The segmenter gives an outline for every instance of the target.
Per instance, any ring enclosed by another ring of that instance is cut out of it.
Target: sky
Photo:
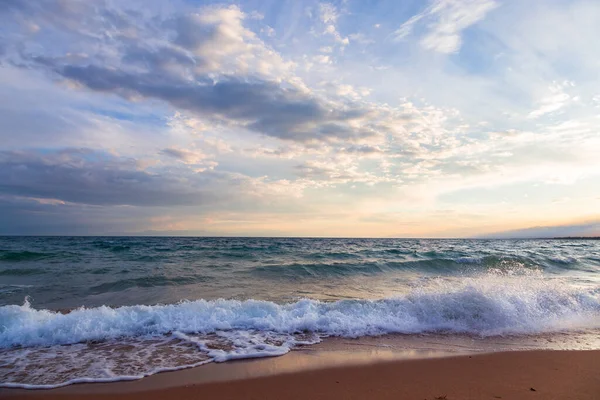
[[[156,234],[367,237],[475,237],[504,232],[527,235],[600,235],[600,1],[515,0],[249,1],[240,2],[160,1],[2,0],[0,10],[0,234]]]

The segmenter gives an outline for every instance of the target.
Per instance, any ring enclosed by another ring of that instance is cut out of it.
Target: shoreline
[[[39,370],[21,371],[20,379],[32,374],[37,374],[36,381],[21,381],[17,375],[14,379],[5,379],[6,385],[0,384],[0,396],[13,390],[55,392],[63,388],[78,388],[69,390],[87,394],[92,386],[94,393],[111,393],[115,391],[133,391],[161,389],[175,386],[190,385],[253,378],[278,374],[391,361],[410,360],[513,351],[552,350],[600,350],[600,329],[577,331],[521,336],[496,336],[484,337],[465,334],[389,334],[378,336],[365,336],[356,338],[326,337],[316,344],[298,344],[289,352],[281,355],[235,358],[226,362],[217,362],[207,359],[191,365],[169,366],[168,359],[180,357],[179,348],[165,348],[155,353],[160,360],[167,362],[165,370],[152,372],[147,375],[120,373],[112,378],[108,376],[93,378],[62,367],[64,362],[70,363],[69,358],[59,354],[56,359],[44,358],[44,348],[40,348],[42,357],[38,359],[39,366],[50,373],[47,380]],[[116,341],[101,344],[99,349],[85,349],[81,356],[91,360],[88,355],[114,350],[128,361],[127,352],[136,352],[134,348],[127,350],[127,344]],[[31,364],[40,354],[32,353],[27,355],[21,354],[15,357],[27,357]],[[62,378],[56,374],[54,364],[67,373]],[[10,358],[10,351],[3,356],[5,360]],[[69,349],[70,345],[59,348]]]
[[[367,351],[327,350],[300,350],[278,357],[213,364],[172,372],[161,373],[140,380],[109,383],[79,384],[48,390],[0,389],[0,397],[8,399],[64,399],[109,400],[132,399],[148,400],[171,398],[181,400],[203,398],[236,399],[327,399],[331,398],[356,399],[445,399],[512,399],[600,399],[600,376],[597,372],[600,350],[543,350],[509,351],[452,355],[445,353],[417,354],[415,358],[408,358],[404,354],[382,353],[373,355]]]

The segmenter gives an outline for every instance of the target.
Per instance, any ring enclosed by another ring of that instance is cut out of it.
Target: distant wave
[[[172,286],[192,284],[200,282],[205,282],[209,280],[209,277],[199,276],[179,276],[170,278],[163,276],[148,276],[140,278],[125,279],[104,283],[90,287],[89,291],[92,293],[101,293],[121,291],[122,290],[133,287],[149,287]]]
[[[14,284],[12,285],[0,284],[0,295],[4,293],[7,293],[18,292],[30,287],[33,285],[22,285]]]
[[[251,273],[262,277],[281,278],[307,278],[361,275],[370,275],[398,270],[437,274],[449,274],[480,273],[490,271],[510,272],[518,274],[528,270],[553,269],[581,269],[585,271],[590,271],[590,266],[581,265],[576,259],[548,259],[540,260],[523,257],[508,257],[486,256],[481,257],[465,256],[444,259],[444,255],[438,255],[439,258],[399,260],[398,261],[382,260],[367,262],[363,260],[353,261],[331,261],[331,257],[326,261],[315,263],[295,263],[263,265],[252,268]]]
[[[27,251],[18,251],[14,252],[10,251],[0,251],[0,261],[14,262],[23,261],[27,261],[38,260],[52,257],[56,256],[56,253],[47,253]]]

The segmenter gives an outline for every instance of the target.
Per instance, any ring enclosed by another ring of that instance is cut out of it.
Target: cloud
[[[318,55],[313,57],[313,60],[318,63],[323,64],[331,64],[332,62],[330,56],[324,55]]]
[[[333,4],[329,3],[319,3],[319,14],[321,19],[323,23],[327,24],[331,23],[333,24],[337,23],[339,15],[337,8]]]
[[[277,34],[276,33],[275,29],[267,25],[263,28],[261,28],[261,33],[263,33],[267,36],[269,37],[273,37]]]
[[[115,207],[108,210],[99,207],[67,203],[51,203],[30,198],[0,195],[0,218],[3,222],[0,226],[0,234],[9,235],[19,234],[28,235],[47,235],[60,234],[77,235],[100,234],[117,230],[126,231],[137,225],[137,220],[140,216],[138,211],[130,207],[124,208]]]
[[[0,189],[3,194],[16,196],[57,199],[67,202],[94,205],[124,205],[153,206],[201,204],[210,201],[215,201],[215,193],[204,189],[205,179],[197,175],[182,176],[165,170],[162,174],[140,170],[135,159],[119,158],[87,149],[65,149],[60,151],[49,153],[29,152],[0,152]]]
[[[275,52],[269,48],[250,30],[243,26],[243,22],[247,17],[239,7],[233,5],[228,7],[213,6],[203,8],[201,12],[179,16],[165,22],[165,26],[174,30],[176,34],[174,44],[192,52],[196,63],[196,73],[216,72],[230,74],[237,72],[251,72],[263,77],[279,79],[289,71],[291,64],[286,62]],[[266,32],[269,36],[275,30],[271,28]]]
[[[0,151],[0,192],[4,197],[42,204],[74,204],[106,207],[117,206],[150,207],[200,207],[206,210],[216,208],[222,210],[243,208],[249,211],[263,207],[265,202],[272,204],[302,196],[303,190],[312,183],[300,180],[275,179],[265,176],[253,177],[239,173],[160,166],[147,167],[135,159],[113,155],[88,149],[70,149],[51,151]],[[163,149],[161,153],[187,163],[196,161],[192,152],[179,149]]]
[[[350,154],[367,155],[365,156],[372,155],[376,155],[384,153],[384,151],[380,147],[371,145],[355,145],[347,147],[341,149],[342,152]]]
[[[170,147],[171,148],[166,148],[159,151],[160,154],[173,158],[187,164],[199,164],[208,157],[200,151],[195,151]]]
[[[262,74],[258,68],[247,68],[250,60],[271,63],[282,58],[263,44],[243,23],[246,16],[237,6],[223,7],[212,6],[192,14],[169,16],[150,25],[148,21],[142,24],[125,11],[85,9],[85,12],[107,15],[121,24],[126,31],[137,32],[124,38],[122,30],[110,37],[113,51],[108,54],[86,54],[83,58],[61,55],[21,53],[21,62],[29,66],[49,71],[75,85],[99,92],[116,94],[128,100],[158,99],[170,104],[173,108],[190,112],[213,124],[222,124],[237,127],[279,139],[306,143],[314,141],[331,142],[359,142],[367,140],[380,141],[383,135],[390,134],[395,136],[422,130],[416,116],[410,118],[398,117],[400,112],[390,107],[360,101],[371,90],[363,87],[357,89],[348,84],[338,84],[336,89],[317,95],[294,76]],[[78,34],[83,42],[87,42],[87,36],[80,33],[83,29],[68,12],[60,18],[46,18],[54,29],[67,29]],[[325,23],[336,23],[339,17],[337,9],[328,3],[320,6],[320,19]],[[109,31],[110,27],[102,25],[97,30]],[[320,56],[323,62],[331,62],[327,56]],[[157,34],[165,37],[170,39],[156,39]],[[143,33],[153,33],[153,38],[149,38]]]
[[[308,179],[316,186],[331,186],[340,184],[357,183],[363,183],[369,185],[374,185],[380,183],[398,182],[398,178],[387,174],[380,174],[361,170],[359,167],[358,159],[354,157],[337,155],[328,159],[320,160],[311,160],[295,166],[296,174],[304,179]],[[349,152],[349,154],[355,155],[355,153]]]
[[[342,46],[348,45],[349,41],[348,37],[342,37],[337,28],[337,22],[340,14],[337,8],[333,4],[329,3],[319,3],[319,17],[325,28],[324,29],[323,34],[332,36],[335,40],[337,42]]]
[[[462,42],[461,34],[466,29],[480,21],[491,11],[498,6],[494,0],[433,0],[429,6],[422,12],[412,17],[398,28],[393,34],[394,40],[403,40],[413,33],[419,24],[424,24],[425,28],[420,40],[421,46],[425,49],[447,54],[456,52],[460,49]]]
[[[91,65],[80,66],[60,63],[56,60],[37,58],[38,64],[49,68],[62,77],[95,91],[118,94],[126,98],[152,98],[164,100],[177,108],[189,111],[206,117],[232,122],[253,131],[278,138],[298,141],[343,139],[350,140],[373,136],[374,132],[364,127],[353,128],[350,123],[364,117],[367,111],[358,107],[339,105],[333,109],[325,102],[295,88],[284,88],[273,82],[257,80],[250,81],[235,77],[223,77],[217,82],[204,78],[198,78],[192,82],[181,81],[159,73],[133,73],[106,67]]]
[[[549,87],[549,95],[543,98],[539,102],[539,107],[535,110],[529,113],[529,118],[538,118],[543,115],[555,112],[561,109],[571,103],[577,100],[577,98],[573,98],[565,92],[565,88],[574,86],[574,83],[568,81],[561,84],[554,84]]]

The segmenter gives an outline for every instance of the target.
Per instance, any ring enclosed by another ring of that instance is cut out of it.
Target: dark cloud
[[[0,235],[84,235],[103,234],[118,231],[123,232],[138,229],[145,229],[150,226],[149,221],[155,210],[148,208],[113,206],[109,207],[67,203],[46,203],[33,199],[14,196],[0,195]]]
[[[142,170],[135,159],[125,158],[87,149],[64,149],[59,151],[0,151],[0,234],[97,234],[139,231],[162,225],[161,216],[173,216],[177,220],[189,220],[190,215],[198,217],[215,212],[286,212],[293,203],[287,197],[278,197],[278,190],[272,191],[267,182],[244,175],[219,172],[208,170],[200,173],[185,167],[153,167],[152,171]],[[174,152],[173,156],[187,157],[187,153]],[[158,216],[158,222],[152,222]]]
[[[162,149],[159,153],[176,159],[185,161],[188,157],[188,153],[182,150],[173,148],[167,148],[166,149]]]
[[[352,145],[341,149],[341,153],[342,152],[350,154],[363,155],[384,154],[384,150],[376,146],[368,145]]]
[[[70,149],[52,153],[22,152],[0,152],[0,193],[7,195],[60,200],[67,202],[96,205],[174,206],[179,205],[196,205],[216,201],[215,194],[209,190],[205,190],[205,186],[209,186],[210,177],[188,172],[188,176],[170,172],[152,173],[139,169],[135,160],[118,158],[89,150]]]
[[[332,110],[315,98],[293,88],[284,88],[275,83],[258,79],[245,79],[234,77],[223,77],[216,82],[207,78],[185,81],[164,74],[151,72],[132,73],[121,70],[93,65],[61,65],[55,60],[39,57],[35,61],[40,65],[50,67],[59,75],[95,91],[115,93],[125,97],[139,96],[164,100],[176,107],[204,116],[234,121],[253,131],[278,138],[302,141],[314,139],[328,140],[333,139],[355,139],[373,136],[375,132],[368,129],[352,129],[346,123],[363,115],[360,110]]]
[[[198,61],[188,52],[176,46],[144,46],[137,43],[126,46],[122,60],[124,63],[141,67],[148,71],[161,71],[169,73],[171,68],[183,69],[196,67]]]
[[[198,151],[189,150],[170,147],[171,148],[166,148],[159,151],[159,154],[187,163],[193,164],[197,164],[201,162],[206,156],[202,152]]]
[[[218,20],[214,21],[212,24],[202,23],[197,15],[185,15],[174,18],[166,23],[166,26],[171,28],[176,32],[175,43],[185,48],[196,49],[214,41],[220,37],[218,36],[224,36],[222,32],[221,25]]]

